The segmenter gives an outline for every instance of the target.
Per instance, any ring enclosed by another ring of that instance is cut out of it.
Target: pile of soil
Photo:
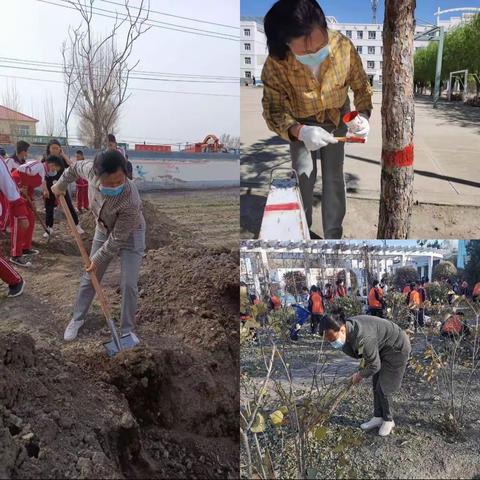
[[[178,336],[192,347],[206,351],[214,351],[218,355],[223,354],[219,361],[226,362],[223,366],[238,372],[239,342],[237,318],[239,301],[239,251],[225,248],[208,248],[182,243],[176,243],[173,256],[171,248],[166,248],[150,252],[145,261],[147,268],[143,269],[140,281],[142,298],[139,313],[139,322],[155,322],[156,330],[168,335]]]

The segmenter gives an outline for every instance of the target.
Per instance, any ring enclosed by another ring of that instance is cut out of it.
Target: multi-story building
[[[263,27],[263,19],[256,17],[243,17],[241,22],[240,43],[240,74],[241,82],[249,84],[253,82],[253,78],[260,81],[261,72],[266,58],[268,54],[266,38]]]
[[[36,135],[36,126],[38,120],[22,113],[13,110],[4,106],[0,106],[0,143],[9,143],[16,140],[19,137],[32,136]]]
[[[366,72],[374,89],[381,89],[382,81],[383,57],[383,24],[351,23],[338,23],[335,17],[329,16],[327,22],[329,28],[340,32],[351,39],[361,57]],[[242,83],[250,83],[253,76],[260,81],[261,71],[268,53],[265,34],[263,27],[263,17],[241,17],[240,75]],[[441,24],[447,30],[456,26],[468,17],[453,17],[448,20],[440,20]],[[430,42],[423,40],[414,40],[415,50],[424,47]],[[433,26],[425,25],[416,27],[415,31],[416,35],[429,29]]]

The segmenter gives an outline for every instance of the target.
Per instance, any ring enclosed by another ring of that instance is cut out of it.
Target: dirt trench
[[[165,232],[150,247],[142,269],[137,333],[142,340],[141,346],[110,359],[106,359],[100,341],[109,339],[100,314],[95,307],[77,342],[65,344],[60,339],[70,307],[64,298],[71,298],[78,284],[77,275],[71,272],[73,265],[81,266],[60,218],[58,225],[59,233],[55,240],[64,250],[58,250],[53,242],[36,241],[45,253],[36,263],[36,272],[28,272],[27,284],[30,289],[23,302],[0,300],[0,316],[7,320],[0,329],[0,478],[229,478],[238,478],[238,335],[236,327],[236,314],[238,306],[238,255],[226,248],[208,249],[191,240],[184,228],[178,229],[175,219],[168,217],[159,222],[156,215],[154,223]],[[111,280],[104,283],[114,312],[118,312],[119,297],[115,281]],[[85,213],[81,218],[89,240],[92,232],[85,220]],[[62,294],[50,288],[52,282],[59,288]],[[116,265],[112,277],[119,276]]]

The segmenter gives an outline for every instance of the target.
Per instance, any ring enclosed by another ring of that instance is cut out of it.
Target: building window
[[[21,136],[28,136],[29,134],[29,126],[27,125],[17,125],[17,134]]]
[[[383,69],[383,61],[380,61],[380,69]]]
[[[250,65],[251,63],[251,57],[245,57],[244,62],[246,64]]]
[[[250,36],[251,31],[249,30],[251,29],[246,29],[248,28],[244,29],[244,36]]]
[[[352,37],[352,31],[350,30],[346,30],[346,36],[351,39]]]
[[[373,46],[369,46],[368,49],[368,54],[375,54],[375,47]]]
[[[244,43],[244,50],[249,51],[251,50],[251,44],[249,43]]]
[[[245,71],[245,78],[251,78],[252,74],[251,76],[251,71]]]
[[[374,69],[375,67],[375,62],[373,61],[367,61],[367,69]]]
[[[363,39],[363,31],[359,31],[361,30],[357,31],[357,39]]]
[[[357,46],[356,49],[357,47],[357,52],[360,54],[362,54],[363,48],[362,50],[362,46]]]
[[[381,48],[381,53],[383,56],[383,46],[379,48]]]
[[[368,34],[368,39],[376,39],[376,32],[374,31],[369,31]]]

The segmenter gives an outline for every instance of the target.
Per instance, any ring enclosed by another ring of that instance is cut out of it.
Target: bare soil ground
[[[365,381],[354,388],[338,407],[329,421],[326,436],[320,441],[312,441],[305,456],[311,459],[310,468],[312,478],[357,478],[440,479],[462,478],[469,479],[480,478],[480,377],[476,376],[466,412],[467,426],[461,437],[448,436],[442,428],[441,418],[443,411],[440,401],[440,393],[412,369],[408,368],[400,391],[394,398],[393,408],[396,427],[390,436],[383,438],[378,435],[376,430],[366,433],[359,428],[360,424],[372,417],[373,403],[371,381]],[[328,347],[324,347],[324,354],[319,355],[322,342],[321,336],[303,333],[298,342],[288,342],[280,345],[280,349],[293,377],[293,387],[296,392],[310,391],[314,370],[319,376],[319,385],[350,376],[357,368],[358,361]],[[281,445],[287,442],[280,430],[269,425],[264,434],[259,434],[262,445],[269,446],[275,465],[288,475],[295,475],[295,453],[293,449],[282,450]],[[256,385],[261,385],[267,371],[260,345],[252,344],[242,348],[240,361],[242,373],[247,373]],[[412,341],[413,356],[419,359],[425,348],[425,338],[419,334]],[[266,416],[278,406],[278,398],[270,385],[268,392],[270,396],[265,409]],[[285,373],[278,361],[271,376],[287,386]],[[242,403],[252,398],[248,392],[241,391]],[[242,448],[242,465],[246,465],[244,452]],[[458,375],[465,374],[460,369]],[[246,471],[242,468],[242,478]]]
[[[21,271],[27,283],[26,294],[16,299],[0,298],[0,478],[191,478],[234,478],[238,477],[238,249],[238,190],[172,192],[146,195],[145,212],[149,233],[147,240],[148,251],[142,267],[137,332],[143,344],[108,360],[100,343],[110,338],[98,305],[94,304],[76,342],[63,343],[63,331],[70,317],[82,269],[81,261],[60,214],[56,223],[56,235],[48,242],[41,237],[42,231],[37,227],[35,245],[42,254],[32,258],[34,268]],[[103,283],[115,317],[119,311],[119,264],[116,260],[110,267]],[[92,238],[93,222],[90,213],[81,215],[81,223],[86,231],[85,244]],[[4,252],[9,243],[4,237],[1,241]]]

